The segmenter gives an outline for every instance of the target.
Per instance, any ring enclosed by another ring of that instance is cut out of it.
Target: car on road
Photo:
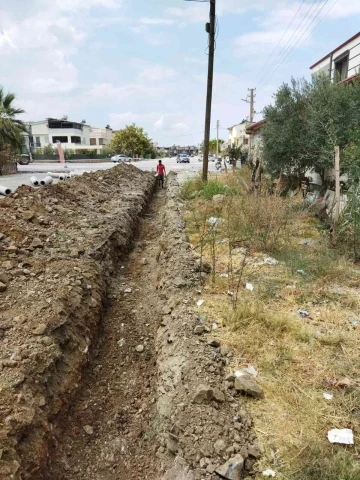
[[[190,163],[190,157],[186,154],[179,154],[177,157],[177,163]]]
[[[116,155],[115,154],[112,158],[111,156],[111,161],[115,163],[131,162],[132,159],[126,155],[120,154]]]
[[[211,154],[208,155],[208,160],[214,162],[215,162],[216,158],[215,155]]]

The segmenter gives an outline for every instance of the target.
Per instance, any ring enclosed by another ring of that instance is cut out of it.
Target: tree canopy
[[[123,129],[116,132],[111,142],[110,141],[109,148],[115,153],[120,154],[125,154],[131,156],[138,155],[146,157],[152,157],[156,156],[155,150],[148,136],[141,127],[138,127],[134,124],[127,126]]]
[[[355,132],[360,128],[360,81],[352,85],[341,85],[331,81],[324,75],[313,76],[311,81],[292,79],[291,84],[283,84],[276,93],[274,105],[267,106],[264,110],[266,125],[262,133],[264,146],[263,153],[266,167],[269,172],[275,175],[281,173],[303,176],[306,170],[313,170],[318,173],[324,178],[324,170],[332,167],[334,147],[338,145],[344,149],[355,136]]]
[[[17,119],[17,115],[24,113],[24,110],[14,107],[15,95],[11,93],[5,93],[2,87],[0,87],[0,146],[9,145],[15,150],[20,150],[24,142],[23,132],[27,132],[25,124],[21,120]]]
[[[216,154],[217,148],[217,139],[211,139],[209,142],[209,153],[214,154]],[[219,151],[220,153],[222,149],[222,145],[223,145],[225,141],[223,139],[219,139]],[[202,142],[200,146],[200,150],[204,151],[204,142]]]

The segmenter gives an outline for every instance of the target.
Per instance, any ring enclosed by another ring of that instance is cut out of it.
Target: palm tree
[[[15,107],[13,103],[15,99],[15,95],[11,93],[5,94],[3,88],[0,86],[0,149],[10,146],[15,150],[20,150],[24,142],[23,132],[28,132],[25,123],[15,117],[18,115],[24,113],[24,110]]]

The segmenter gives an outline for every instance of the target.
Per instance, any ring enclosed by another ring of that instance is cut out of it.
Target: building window
[[[82,143],[81,142],[81,137],[77,136],[71,136],[71,143],[78,144]]]
[[[106,143],[105,144],[105,139],[103,138],[99,138],[99,145],[105,145]]]
[[[44,143],[47,144],[49,143],[49,136],[44,136]]]
[[[41,147],[40,137],[36,136],[38,137],[35,137],[35,147]]]
[[[348,73],[349,59],[349,51],[346,52],[334,59],[335,71],[335,80],[340,81],[341,81],[347,78]]]
[[[96,145],[96,138],[90,138],[90,145]]]
[[[249,141],[248,138],[244,138],[243,141],[243,145],[248,145]]]
[[[58,141],[62,143],[68,143],[68,137],[66,136],[53,136],[52,139],[52,143],[57,143]]]

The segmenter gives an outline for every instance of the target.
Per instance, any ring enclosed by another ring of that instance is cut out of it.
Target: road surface
[[[40,164],[34,163],[27,165],[19,165],[18,168],[19,173],[14,175],[0,176],[0,185],[9,188],[14,192],[20,185],[31,185],[30,178],[33,174],[40,180],[49,172],[75,171],[82,172],[86,171],[88,172],[113,168],[116,164],[109,162],[103,163],[69,163],[65,169],[61,164],[49,163],[42,163]],[[176,157],[171,158],[166,158],[162,160],[168,172],[173,171],[178,173],[180,182],[184,181],[187,177],[191,177],[202,169],[202,162],[199,162],[196,158],[192,159],[190,164],[176,164]],[[133,163],[137,167],[143,170],[155,171],[158,160],[145,160]],[[215,171],[215,163],[209,162],[209,171]],[[0,199],[5,197],[0,195]],[[58,180],[54,179],[55,184]]]

